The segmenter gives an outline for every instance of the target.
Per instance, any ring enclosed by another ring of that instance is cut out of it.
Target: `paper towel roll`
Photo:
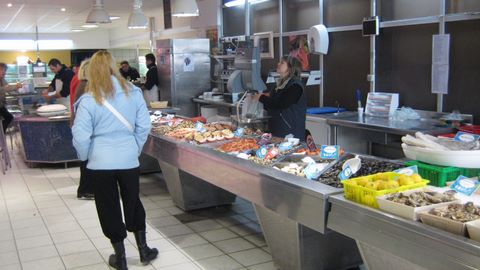
[[[327,54],[328,50],[329,42],[328,32],[324,24],[318,24],[320,25],[315,25],[310,28],[308,34],[308,44],[309,48],[312,53],[316,53]]]

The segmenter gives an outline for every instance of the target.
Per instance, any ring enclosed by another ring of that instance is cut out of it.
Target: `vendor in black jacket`
[[[269,121],[269,127],[273,136],[282,137],[291,134],[303,141],[305,140],[305,132],[306,112],[307,102],[303,84],[300,79],[301,69],[301,63],[297,58],[289,56],[283,56],[277,66],[277,72],[281,76],[277,81],[277,86],[275,90],[262,94],[257,96],[271,117]]]
[[[48,65],[51,71],[55,73],[55,77],[49,85],[48,92],[57,92],[53,95],[56,97],[58,103],[65,105],[68,109],[70,106],[70,98],[69,100],[70,92],[70,83],[74,76],[74,72],[70,69],[69,69],[58,60],[59,59],[54,58],[49,61]],[[50,98],[45,91],[44,96],[48,99]]]

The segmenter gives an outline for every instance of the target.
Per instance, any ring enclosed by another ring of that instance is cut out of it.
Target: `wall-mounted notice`
[[[439,35],[433,35],[432,44],[432,66],[431,89],[432,93],[441,94],[448,94],[449,68],[449,56],[450,38],[450,34],[443,34]]]

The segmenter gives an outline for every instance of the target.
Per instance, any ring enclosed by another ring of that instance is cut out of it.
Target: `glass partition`
[[[319,10],[319,0],[284,0],[283,17],[283,31],[287,32],[303,30],[308,30],[312,26],[318,24],[320,19]]]

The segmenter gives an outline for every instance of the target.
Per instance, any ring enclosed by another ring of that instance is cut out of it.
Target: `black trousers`
[[[94,192],[94,188],[92,178],[89,173],[91,171],[86,169],[86,168],[88,161],[82,161],[80,165],[80,177],[79,186],[77,190],[77,195],[88,194],[93,194]]]
[[[5,107],[0,107],[0,116],[4,117],[3,118],[2,124],[3,126],[3,130],[5,134],[7,128],[12,121],[14,117],[13,116]]]
[[[126,230],[132,232],[146,229],[145,220],[146,217],[144,208],[139,197],[139,168],[123,170],[91,170],[87,169],[94,183],[94,188],[95,202],[102,230],[105,236],[110,239],[111,243],[115,243],[123,241],[127,235]],[[119,189],[123,206],[125,224],[122,220],[122,212],[120,204]]]

